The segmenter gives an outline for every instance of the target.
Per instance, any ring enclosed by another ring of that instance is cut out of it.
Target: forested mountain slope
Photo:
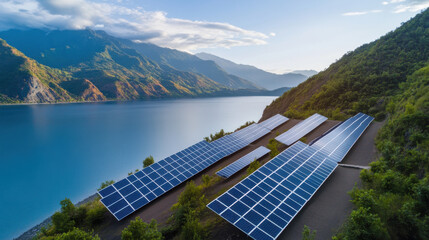
[[[178,70],[196,73],[203,75],[225,86],[235,89],[261,89],[260,85],[237,76],[228,73],[214,62],[212,61],[203,60],[191,54],[173,49],[160,47],[149,43],[138,43],[127,40],[121,40],[122,43],[129,47],[134,49],[141,54],[150,58],[160,64],[168,65]]]
[[[35,29],[33,30],[11,30],[0,33],[0,37],[4,38],[9,44],[15,47],[29,57],[47,66],[69,72],[74,79],[81,79],[80,84],[93,84],[108,99],[116,99],[120,100],[137,99],[152,97],[164,97],[193,96],[209,94],[214,92],[228,89],[228,88],[204,76],[188,72],[180,71],[166,65],[159,65],[146,57],[140,54],[135,50],[125,46],[113,37],[109,37],[104,33],[98,33],[89,29],[83,30],[44,31]],[[73,91],[77,91],[80,87],[68,85]]]
[[[19,51],[8,44],[2,39],[0,39],[0,102],[12,103],[19,102],[29,102],[33,103],[40,102],[69,101],[73,99],[64,89],[60,87],[59,83],[68,79],[69,77],[66,73],[44,66],[27,57]]]
[[[394,31],[389,33],[372,43],[366,44],[347,54],[324,71],[310,78],[303,83],[282,95],[266,108],[262,119],[265,119],[277,113],[284,113],[288,116],[301,118],[317,112],[335,119],[342,119],[357,112],[363,112],[373,115],[379,119],[383,117],[387,97],[398,93],[400,83],[405,82],[407,78],[417,70],[425,66],[429,59],[429,10],[426,10],[402,25]]]

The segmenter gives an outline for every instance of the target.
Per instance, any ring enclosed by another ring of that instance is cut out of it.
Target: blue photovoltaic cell
[[[270,132],[270,130],[258,124],[253,124],[249,126],[210,143],[202,141],[147,167],[142,170],[107,187],[98,192],[101,197],[101,201],[118,220],[122,219],[173,188],[221,159],[241,149]],[[274,121],[270,118],[260,124],[267,124],[274,127],[279,125],[281,118],[274,116],[277,120]]]
[[[318,140],[315,144],[310,146],[300,142],[294,144],[236,185],[207,205],[212,210],[254,239],[276,239],[279,235],[293,219],[335,169],[338,163],[347,153],[373,119],[372,117],[360,113],[346,121],[331,132]]]
[[[316,149],[301,142],[298,142],[289,148],[281,153],[269,162],[212,202],[208,204],[208,207],[251,237],[255,239],[275,239],[293,218],[302,207],[321,184],[338,165],[327,156],[327,155]],[[312,177],[319,179],[319,184],[309,179]]]
[[[319,114],[316,113],[311,116],[303,121],[302,121],[284,133],[280,135],[275,138],[277,141],[281,142],[286,145],[291,145],[309,133],[320,125],[327,120],[327,118]]]
[[[340,125],[332,131],[326,135],[315,142],[312,146],[316,147],[320,149],[331,156],[336,162],[340,162],[346,155],[362,134],[373,120],[375,118],[362,113],[360,113],[345,121]]]
[[[276,115],[258,124],[259,125],[262,127],[269,129],[270,131],[274,129],[284,123],[290,119],[279,114],[276,114]]]
[[[258,159],[263,156],[270,152],[270,150],[265,147],[261,146],[260,147],[251,152],[234,162],[224,168],[216,173],[218,175],[225,178],[228,178],[248,165],[253,161],[256,159]]]

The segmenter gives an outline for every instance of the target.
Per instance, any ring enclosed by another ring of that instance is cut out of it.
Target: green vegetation
[[[334,63],[327,69],[312,77],[284,94],[265,109],[263,117],[264,119],[277,113],[285,113],[286,117],[297,118],[305,118],[317,112],[332,119],[342,120],[358,112],[363,112],[375,116],[377,120],[383,119],[386,114],[385,107],[388,102],[388,98],[400,92],[400,83],[405,82],[408,76],[425,65],[429,58],[429,40],[428,36],[429,22],[429,10],[426,10],[394,31],[389,33],[378,40],[360,47],[353,51],[346,54],[338,61]]]
[[[157,224],[156,220],[153,220],[148,224],[142,221],[140,217],[136,217],[136,219],[131,221],[129,225],[122,231],[122,235],[121,239],[124,240],[160,240],[162,239],[162,235],[158,230]]]
[[[54,238],[56,240],[100,240],[100,239],[96,234],[94,237],[93,233],[89,233],[81,230],[77,228],[74,228],[73,230],[66,233],[64,233]]]
[[[207,200],[204,195],[202,186],[196,186],[194,182],[190,180],[187,184],[184,190],[180,195],[178,201],[172,208],[173,214],[170,219],[171,225],[170,232],[176,233],[179,232],[182,237],[196,235],[190,239],[204,239],[206,236],[206,231],[202,231],[202,227],[200,224],[199,218],[207,203]]]
[[[278,149],[278,147],[280,144],[278,141],[273,138],[269,140],[269,145],[268,143],[267,148],[271,150],[270,154],[271,158],[273,158],[279,154],[281,152]]]
[[[251,125],[255,123],[255,121],[247,121],[247,122],[235,130],[236,131],[240,130]]]
[[[247,175],[247,176],[251,174],[257,170],[261,165],[260,162],[256,159],[253,161],[252,161],[246,171]]]
[[[231,132],[225,132],[222,128],[220,131],[215,133],[214,135],[212,134],[211,133],[209,137],[205,137],[204,140],[208,142],[211,142],[216,140],[227,135],[231,134]]]
[[[429,64],[408,77],[407,82],[400,84],[401,93],[388,100],[387,109],[389,116],[387,124],[381,129],[376,140],[376,144],[381,156],[376,162],[371,163],[371,169],[361,171],[361,177],[363,184],[363,189],[356,188],[350,193],[354,204],[357,208],[351,215],[334,239],[429,239],[429,178],[428,174],[429,166]]]
[[[155,162],[153,156],[150,155],[150,156],[144,159],[143,164],[143,168],[147,167],[154,163]]]
[[[107,211],[105,207],[100,202],[98,198],[92,201],[77,207],[67,198],[60,202],[61,206],[61,210],[52,216],[52,224],[47,228],[42,230],[36,238],[45,240],[50,239],[99,239],[97,236],[93,237],[93,234],[84,231],[89,231],[101,223]]]
[[[87,29],[80,30],[52,31],[48,33],[42,30],[29,30],[25,31],[15,30],[1,32],[0,37],[23,52],[19,56],[5,57],[0,49],[0,100],[6,102],[41,102],[100,101],[108,99],[117,100],[127,100],[166,97],[197,96],[215,95],[219,92],[232,91],[223,85],[205,76],[189,72],[180,71],[167,65],[160,65],[122,43],[117,39],[102,32],[97,32]],[[44,87],[43,95],[37,95],[38,99],[26,99],[27,91],[22,85],[28,84],[28,79],[35,76]],[[5,41],[1,40],[0,46],[5,45]]]
[[[316,236],[316,232],[315,230],[311,231],[309,227],[306,225],[304,225],[302,233],[302,240],[315,240]]]
[[[220,131],[215,133],[216,134],[210,134],[210,136],[204,138],[205,141],[210,142],[214,141],[220,138],[233,133],[233,132],[225,132],[222,128]],[[247,121],[246,123],[242,125],[234,131],[238,131],[242,129],[255,123],[254,121]]]
[[[100,188],[97,189],[97,191],[99,191],[109,186],[110,185],[114,184],[116,182],[113,180],[108,180],[102,183],[101,184]]]

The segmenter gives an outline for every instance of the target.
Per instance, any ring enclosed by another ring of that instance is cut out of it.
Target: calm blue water
[[[189,99],[133,102],[118,102],[83,104],[38,105],[14,106],[0,106],[0,239],[11,239],[49,216],[59,208],[59,202],[68,196],[75,203],[95,192],[101,182],[112,179],[116,180],[125,177],[129,172],[142,167],[142,160],[150,154],[159,160],[201,140],[206,136],[223,128],[228,131],[233,130],[249,120],[257,121],[261,116],[263,110],[275,97],[229,97],[223,98]]]

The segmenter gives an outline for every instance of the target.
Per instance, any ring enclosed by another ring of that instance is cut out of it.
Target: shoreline
[[[45,105],[74,104],[95,103],[118,102],[124,102],[147,101],[151,101],[179,99],[198,99],[209,98],[232,97],[255,97],[259,96],[264,97],[277,97],[281,96],[284,92],[288,91],[293,87],[290,87],[280,94],[268,94],[271,92],[275,93],[277,89],[273,90],[266,90],[259,95],[256,91],[253,95],[250,91],[247,95],[245,91],[244,94],[240,94],[240,89],[236,90],[236,94],[229,94],[227,91],[223,94],[213,94],[193,96],[172,96],[156,97],[152,97],[136,99],[115,99],[96,101],[80,101],[58,102],[42,102],[38,103],[36,102],[32,103],[28,102],[16,103],[0,103],[0,107],[5,106],[14,106],[37,105]]]
[[[51,222],[51,218],[53,214],[52,215],[44,220],[40,223],[32,227],[19,235],[18,237],[12,239],[17,240],[30,240],[37,236],[41,229],[48,226]],[[73,204],[77,207],[94,200],[98,197],[98,194],[96,193],[93,194],[87,197],[75,204]]]

